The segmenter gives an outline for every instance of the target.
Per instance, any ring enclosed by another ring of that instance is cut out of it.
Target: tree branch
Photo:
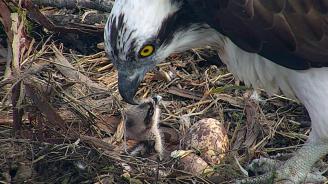
[[[77,8],[84,8],[97,10],[105,12],[110,12],[112,8],[114,1],[115,0],[32,0],[32,2],[38,5],[43,6],[48,6],[60,8],[74,9]]]

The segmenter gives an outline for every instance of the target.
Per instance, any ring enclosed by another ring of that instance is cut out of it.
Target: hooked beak
[[[132,105],[136,105],[139,104],[135,101],[134,97],[137,91],[140,84],[144,77],[144,72],[134,72],[131,74],[130,75],[126,72],[120,72],[119,70],[118,75],[118,80],[119,92],[122,97],[124,101]]]

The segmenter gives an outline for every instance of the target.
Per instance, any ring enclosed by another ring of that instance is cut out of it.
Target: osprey
[[[285,179],[293,183],[300,183],[304,181],[313,164],[328,152],[328,0],[190,0],[116,0],[106,25],[104,34],[106,50],[118,71],[119,92],[126,102],[135,104],[134,95],[145,74],[171,54],[184,51],[188,49],[209,45],[217,49],[221,59],[232,73],[241,80],[255,88],[260,87],[271,93],[282,92],[287,96],[295,98],[302,102],[308,111],[312,122],[312,130],[306,144],[289,160],[278,171],[274,172],[275,181]]]

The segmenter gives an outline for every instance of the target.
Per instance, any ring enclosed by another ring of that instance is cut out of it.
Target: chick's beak
[[[132,72],[132,74],[130,74],[126,72],[120,72],[119,70],[118,75],[118,82],[119,92],[123,99],[123,100],[132,105],[136,105],[139,104],[135,101],[134,97],[142,80],[143,80],[145,73],[143,72]]]

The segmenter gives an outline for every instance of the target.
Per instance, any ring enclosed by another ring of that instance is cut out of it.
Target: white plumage
[[[169,16],[175,13],[180,7],[181,3],[174,3],[172,4],[170,0],[118,0],[114,5],[110,17],[119,17],[120,15],[124,15],[124,20],[127,32],[123,35],[124,30],[122,29],[119,30],[119,39],[117,43],[119,48],[123,48],[125,52],[120,52],[119,58],[123,60],[127,59],[125,53],[129,51],[129,47],[123,47],[123,42],[127,45],[131,44],[132,40],[128,38],[136,38],[137,43],[138,47],[135,49],[139,50],[140,48],[147,39],[154,36],[158,34],[160,28],[163,20]],[[112,23],[118,25],[118,18],[114,23],[109,18],[106,25],[109,28]],[[111,45],[106,45],[107,53],[111,53]],[[105,44],[110,44],[109,37],[105,37]],[[111,29],[105,29],[105,34],[110,35]],[[152,8],[144,8],[146,7],[154,7]],[[130,35],[132,36],[128,37],[126,35]]]
[[[227,38],[219,52],[220,57],[227,66],[230,71],[239,79],[245,82],[246,85],[256,88],[261,88],[272,94],[281,92],[286,96],[299,101],[304,104],[308,111],[312,121],[312,125],[311,140],[328,139],[328,91],[328,68],[325,67],[321,68],[315,68],[299,71],[286,68],[274,63],[263,57],[257,54],[246,52],[239,48]]]

